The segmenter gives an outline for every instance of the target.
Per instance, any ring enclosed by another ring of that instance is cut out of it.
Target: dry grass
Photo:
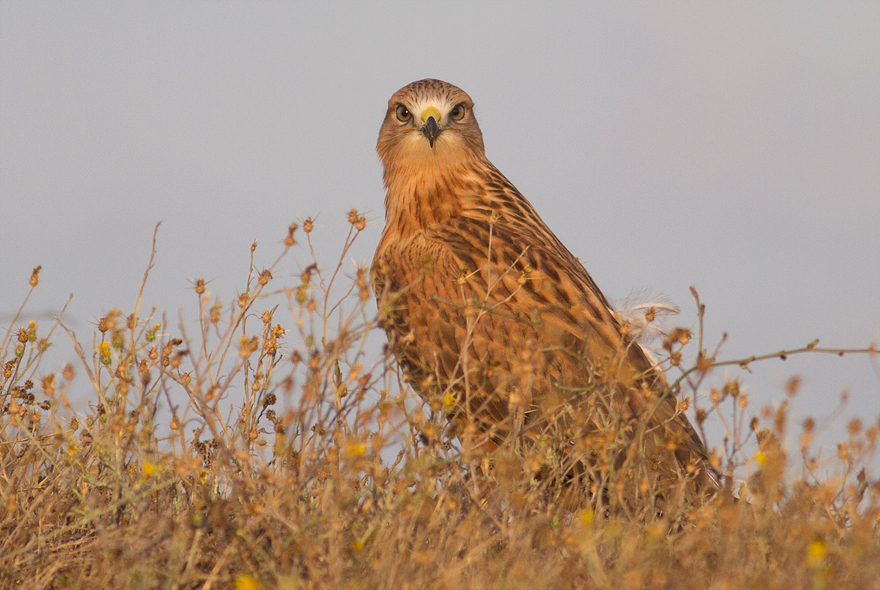
[[[443,411],[422,406],[402,383],[394,364],[366,342],[375,325],[366,268],[346,277],[341,263],[365,221],[352,211],[351,230],[336,268],[313,267],[314,252],[293,242],[313,227],[291,228],[278,262],[263,271],[253,268],[244,293],[225,307],[196,282],[201,313],[198,333],[192,334],[137,310],[109,312],[86,343],[69,332],[81,362],[52,374],[40,365],[50,341],[65,342],[63,319],[47,328],[28,321],[22,310],[0,340],[0,588],[873,588],[880,586],[880,482],[863,468],[872,462],[879,426],[851,423],[834,465],[819,464],[812,442],[814,424],[789,425],[786,406],[761,412],[757,425],[735,381],[713,389],[696,416],[720,415],[729,433],[717,455],[721,468],[744,479],[731,490],[704,505],[677,511],[599,514],[588,508],[566,511],[530,478],[535,466],[504,450],[492,458],[463,457],[444,435]],[[682,367],[679,355],[689,338],[680,331],[668,343],[683,398],[698,389],[715,360],[703,351],[693,367]],[[272,274],[282,259],[304,253],[308,261],[297,284],[274,288]],[[88,388],[89,410],[75,413],[67,398]],[[745,439],[758,432],[758,452],[744,457]],[[795,427],[801,448],[785,449],[782,443]],[[785,474],[788,464],[803,466]]]

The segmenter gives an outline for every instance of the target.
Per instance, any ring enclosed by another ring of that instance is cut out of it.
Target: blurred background
[[[31,270],[41,264],[40,283],[24,317],[46,325],[73,293],[65,322],[88,344],[98,319],[114,307],[130,314],[148,261],[153,230],[160,220],[156,258],[142,305],[166,313],[172,324],[197,320],[193,279],[204,276],[213,292],[227,303],[245,287],[251,243],[258,241],[257,268],[265,267],[279,255],[288,224],[315,216],[317,257],[328,266],[338,258],[352,207],[367,215],[368,226],[352,251],[346,273],[370,261],[384,221],[381,169],[374,148],[388,99],[399,87],[426,76],[444,79],[465,89],[474,99],[489,158],[520,189],[613,301],[637,289],[664,296],[682,308],[676,324],[696,328],[696,307],[688,289],[694,285],[706,306],[706,346],[711,350],[727,334],[719,357],[731,359],[805,345],[818,337],[821,346],[859,348],[880,342],[880,2],[528,3],[89,2],[61,3],[4,0],[0,5],[0,325],[7,327],[28,291]],[[880,414],[880,363],[864,355],[837,357],[810,354],[714,372],[705,385],[720,386],[726,377],[741,377],[754,411],[785,399],[785,383],[795,374],[803,380],[791,417],[834,417],[821,440],[830,446],[842,437],[851,416],[873,423]],[[58,334],[46,372],[76,358],[66,335]],[[296,284],[301,269],[287,261],[276,275],[279,284]],[[715,421],[708,432],[710,445],[720,444],[724,429]],[[844,391],[850,401],[841,414],[834,411]]]

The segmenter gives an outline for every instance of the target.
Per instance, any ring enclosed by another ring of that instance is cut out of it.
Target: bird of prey
[[[429,78],[405,86],[391,96],[376,147],[384,168],[386,223],[371,270],[380,316],[392,350],[416,392],[434,408],[444,411],[464,448],[483,453],[507,445],[528,456],[538,456],[536,474],[550,466],[581,482],[593,495],[627,472],[631,488],[614,492],[669,501],[674,488],[681,499],[716,489],[707,449],[670,392],[665,376],[636,341],[578,259],[555,236],[530,203],[487,158],[470,96],[455,85]]]

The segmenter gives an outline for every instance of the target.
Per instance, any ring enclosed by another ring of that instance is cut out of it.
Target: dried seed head
[[[220,313],[222,308],[222,304],[218,299],[210,310],[210,319],[211,323],[215,324],[219,322],[220,318]]]
[[[301,280],[303,285],[307,285],[310,283],[312,271],[313,272],[317,270],[317,264],[311,264],[304,270],[301,276]]]
[[[285,246],[291,247],[295,244],[294,233],[298,228],[298,224],[293,223],[289,226],[288,230],[288,234],[284,241]]]
[[[805,419],[803,424],[803,428],[805,432],[810,433],[814,430],[815,426],[815,421],[812,417],[808,417],[810,418]]]
[[[858,418],[853,418],[848,425],[848,431],[850,435],[857,435],[862,429],[862,421]]]
[[[30,287],[35,287],[39,281],[39,274],[41,270],[41,266],[37,266],[37,267],[33,269],[32,274],[29,280]]]
[[[734,379],[724,384],[723,390],[725,395],[729,395],[735,398],[740,394],[740,388],[739,383],[737,379]]]
[[[49,374],[42,377],[41,384],[44,391],[45,395],[49,396],[53,395],[54,391],[55,379],[55,374]]]
[[[255,336],[250,338],[250,339],[246,336],[242,336],[240,339],[240,355],[242,358],[246,358],[252,354],[253,352],[257,350],[259,343],[259,339]]]
[[[111,309],[107,316],[99,320],[99,329],[102,333],[115,330],[117,327],[117,319],[121,314],[119,310],[115,309]]]

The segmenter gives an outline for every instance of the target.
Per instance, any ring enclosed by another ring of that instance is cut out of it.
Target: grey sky
[[[730,334],[721,356],[729,358],[802,345],[818,337],[829,347],[863,347],[880,337],[880,3],[609,3],[536,5],[448,3],[48,3],[3,1],[0,10],[0,323],[4,326],[25,295],[31,268],[43,264],[40,286],[29,310],[59,309],[71,292],[75,294],[67,319],[89,340],[95,319],[114,306],[130,312],[145,268],[154,224],[162,219],[156,265],[146,292],[146,305],[195,318],[190,277],[213,279],[211,290],[228,301],[245,283],[250,243],[258,239],[263,263],[276,257],[287,223],[318,214],[320,252],[328,262],[338,253],[348,208],[363,210],[371,222],[353,257],[368,262],[384,221],[381,170],[373,148],[389,95],[412,80],[435,76],[460,86],[473,97],[490,159],[525,194],[612,300],[641,287],[667,296],[684,309],[677,324],[695,326],[694,306],[687,287],[695,285],[707,307],[708,342]],[[808,356],[753,366],[753,375],[742,373],[757,405],[784,398],[783,384],[795,372],[806,380],[794,416],[829,414],[844,387],[853,393],[848,412],[872,421],[880,414],[880,380],[867,359]]]

